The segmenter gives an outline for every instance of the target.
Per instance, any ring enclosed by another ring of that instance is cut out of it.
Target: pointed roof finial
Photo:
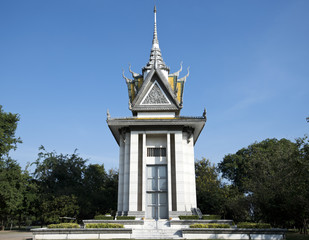
[[[169,72],[169,68],[166,66],[163,60],[159,44],[157,33],[157,27],[156,14],[157,10],[155,5],[154,8],[154,29],[153,36],[152,45],[149,62],[146,65],[143,69],[143,72],[147,70],[151,70],[153,68],[158,68],[163,69]]]
[[[154,6],[154,26],[153,41],[153,46],[151,47],[155,48],[159,48],[159,44],[157,34],[157,28],[156,19],[156,15],[157,9],[156,11],[156,6]]]

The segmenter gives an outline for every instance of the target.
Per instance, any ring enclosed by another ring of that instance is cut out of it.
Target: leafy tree
[[[197,198],[197,202],[199,207],[203,213],[214,214],[223,214],[223,207],[225,200],[225,190],[221,181],[219,177],[219,174],[215,166],[211,164],[209,160],[203,158],[203,159],[195,163],[196,184]]]
[[[240,150],[235,154],[227,155],[219,165],[222,175],[232,182],[233,187],[238,189],[249,202],[250,211],[250,215],[253,220],[269,222],[274,226],[290,227],[291,225],[303,228],[305,233],[308,219],[308,212],[309,208],[308,203],[309,164],[308,157],[308,138],[299,139],[294,143],[285,139],[278,140],[276,139],[267,139],[261,142],[253,144]]]
[[[232,185],[226,185],[224,186],[225,196],[225,201],[223,205],[223,215],[225,219],[233,219],[236,223],[241,222],[245,222],[250,221],[252,220],[250,214],[250,202],[247,196],[246,196],[241,192],[238,189],[238,188]]]
[[[21,139],[16,137],[15,133],[19,119],[19,115],[17,114],[8,113],[4,112],[0,104],[0,216],[2,231],[9,221],[11,222],[16,219],[17,213],[21,208],[23,199],[23,194],[25,190],[25,175],[16,161],[11,159],[9,156],[9,151],[13,149],[14,151],[16,148],[18,143],[22,143]]]
[[[308,234],[309,216],[309,178],[309,140],[307,136],[303,138],[296,139],[296,144],[298,148],[298,152],[296,156],[290,161],[286,163],[289,167],[289,170],[286,171],[286,182],[287,196],[287,202],[292,204],[288,205],[289,211],[290,219],[294,219],[295,225],[300,229],[303,234]]]
[[[8,113],[4,112],[1,105],[0,106],[0,160],[4,155],[8,156],[9,151],[12,149],[16,150],[17,144],[18,143],[22,143],[21,139],[16,137],[15,133],[19,119],[19,115],[17,114]]]
[[[35,205],[38,200],[38,187],[36,182],[31,176],[26,167],[22,174],[23,183],[22,194],[23,198],[22,203],[18,209],[16,213],[17,220],[19,228],[20,228],[22,224],[30,225],[35,219],[38,207]]]
[[[57,198],[65,196],[74,196],[79,207],[78,216],[79,219],[86,219],[93,218],[96,213],[104,213],[109,212],[113,209],[116,209],[118,176],[117,172],[113,171],[106,173],[104,165],[94,164],[86,165],[86,160],[85,160],[77,155],[76,151],[70,155],[57,154],[56,152],[47,152],[42,146],[40,149],[39,157],[35,163],[36,167],[34,172],[34,176],[37,182],[40,196],[36,204],[38,209],[40,209],[38,214],[43,224],[52,220],[55,221],[55,217],[57,212],[53,207],[57,206],[52,204]],[[72,208],[75,206],[73,203]],[[40,214],[41,212],[44,216]]]
[[[114,170],[115,169],[110,169],[107,176],[107,180],[105,186],[105,196],[108,196],[107,200],[108,199],[106,207],[109,213],[110,213],[115,216],[117,207],[118,191],[118,171]]]
[[[81,215],[85,218],[93,218],[97,214],[101,214],[110,213],[117,208],[117,204],[118,174],[115,170],[110,170],[107,174],[103,165],[95,164],[91,164],[85,169],[84,182],[84,189],[85,193],[83,195],[83,206],[86,206],[81,209]]]
[[[42,199],[39,209],[41,214],[40,215],[41,224],[42,226],[49,223],[57,223],[61,222],[61,217],[65,217],[76,218],[78,215],[80,207],[79,208],[77,197],[73,195],[69,195],[55,196],[49,195],[49,198],[46,198]],[[44,196],[47,197],[47,195]]]
[[[77,155],[76,151],[70,155],[57,154],[56,152],[47,152],[41,145],[39,156],[37,160],[32,164],[36,164],[36,168],[33,174],[38,185],[39,197],[36,204],[38,210],[37,215],[40,220],[42,225],[48,223],[59,221],[59,217],[63,214],[67,215],[67,217],[71,217],[75,216],[79,213],[79,209],[82,207],[82,203],[81,199],[84,192],[83,182],[83,178],[86,167],[86,160],[85,160]],[[68,209],[61,205],[61,202],[66,202]]]
[[[0,218],[3,231],[5,226],[11,221],[12,222],[16,216],[16,214],[22,204],[23,200],[23,194],[25,189],[24,178],[20,167],[15,160],[8,158],[0,161]]]
[[[42,145],[40,148],[41,151],[38,158],[34,163],[36,166],[34,173],[34,177],[37,179],[41,186],[40,191],[43,193],[51,193],[56,196],[67,195],[72,195],[78,196],[82,188],[83,182],[83,176],[86,166],[85,164],[87,160],[82,159],[84,158],[79,157],[76,151],[70,155],[57,154],[56,152],[47,152]]]
[[[81,215],[88,219],[93,218],[97,211],[103,214],[106,208],[107,200],[105,193],[105,184],[107,179],[107,175],[103,163],[102,165],[96,164],[91,164],[85,169],[83,190],[84,192],[82,199],[83,203],[81,204],[84,206],[81,210]]]

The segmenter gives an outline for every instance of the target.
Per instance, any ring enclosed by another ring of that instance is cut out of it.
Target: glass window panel
[[[167,204],[167,194],[165,193],[160,193],[158,194],[159,200],[159,204]]]
[[[154,193],[148,193],[147,196],[147,204],[154,205],[152,204],[156,205],[157,203],[157,195]]]
[[[153,219],[157,219],[158,218],[157,215],[157,209],[159,208],[155,207],[152,207],[152,217]]]
[[[167,190],[167,180],[165,179],[159,179],[159,190]]]
[[[157,185],[157,180],[155,179],[148,179],[147,182],[147,190],[150,191],[156,191],[158,190]]]
[[[148,169],[147,173],[148,171],[147,176],[149,178],[154,178],[158,175],[156,173],[157,171],[155,166],[148,166],[147,169]]]
[[[167,217],[167,207],[165,204],[164,206],[160,206],[159,209],[159,218],[162,219],[166,219]]]
[[[166,166],[159,166],[158,169],[160,179],[161,178],[166,178]]]

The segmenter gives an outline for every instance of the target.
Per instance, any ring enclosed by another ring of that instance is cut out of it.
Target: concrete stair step
[[[172,229],[154,229],[150,230],[144,229],[137,229],[132,231],[132,238],[139,239],[151,238],[152,239],[182,239],[182,235],[180,230]]]

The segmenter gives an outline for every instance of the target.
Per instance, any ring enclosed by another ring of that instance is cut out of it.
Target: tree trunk
[[[4,223],[3,219],[2,219],[1,223],[2,227],[1,225],[1,231],[4,231],[5,230]]]

